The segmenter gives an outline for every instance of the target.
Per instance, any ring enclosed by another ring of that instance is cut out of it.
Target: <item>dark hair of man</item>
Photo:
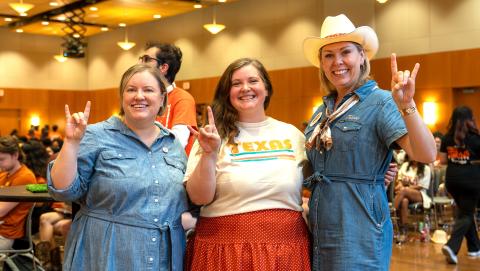
[[[32,170],[36,177],[41,177],[46,178],[46,174],[49,157],[49,155],[44,146],[40,141],[33,140],[21,146],[25,155],[25,165],[31,170]]]
[[[22,151],[19,146],[18,141],[17,139],[11,136],[2,136],[4,137],[0,137],[0,153],[4,153],[8,154],[13,155],[18,152],[18,159],[21,163],[22,162],[24,161],[24,155]]]
[[[255,59],[247,58],[242,58],[235,61],[229,65],[222,75],[217,85],[212,106],[214,116],[217,129],[219,134],[222,139],[227,139],[227,144],[235,144],[234,139],[239,133],[239,128],[234,124],[239,120],[239,115],[237,111],[230,102],[230,92],[232,85],[232,77],[234,72],[246,66],[251,65],[256,68],[257,71],[264,84],[268,94],[265,98],[264,105],[264,109],[267,109],[271,97],[273,93],[272,85],[268,74],[262,63]]]
[[[165,76],[169,83],[172,84],[175,80],[176,75],[181,67],[182,59],[182,52],[179,47],[172,44],[162,43],[149,42],[146,46],[146,51],[152,47],[160,49],[157,51],[156,58],[162,62],[157,64],[159,68],[163,64],[168,64],[168,68],[167,72]]]

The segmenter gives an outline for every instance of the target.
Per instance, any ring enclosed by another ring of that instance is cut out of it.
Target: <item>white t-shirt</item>
[[[303,177],[299,163],[306,158],[304,145],[305,141],[304,135],[292,125],[284,123],[269,117],[264,121],[257,123],[237,123],[240,133],[235,139],[236,145],[226,145],[224,141],[220,148],[216,168],[216,187],[214,199],[211,203],[202,207],[200,215],[207,217],[214,217],[268,209],[288,209],[302,212],[302,201],[301,194]],[[187,181],[198,163],[200,156],[198,142],[195,142],[189,157],[184,181]]]
[[[415,183],[410,184],[413,185],[417,185],[423,188],[420,191],[422,195],[423,202],[423,206],[426,208],[430,208],[431,202],[431,198],[428,196],[427,191],[429,189],[431,180],[431,170],[430,166],[426,165],[425,164],[423,177],[418,179]],[[399,170],[398,175],[399,180],[402,180],[404,176],[405,177],[409,177],[409,178],[413,179],[418,176],[417,175],[417,171],[418,167],[414,167],[412,166],[407,170],[409,162],[404,162],[401,166]]]

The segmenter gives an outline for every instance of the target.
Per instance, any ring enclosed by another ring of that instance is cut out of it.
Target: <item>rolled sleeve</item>
[[[380,135],[380,139],[391,149],[393,143],[403,136],[407,134],[407,130],[403,119],[398,109],[391,96],[384,100],[383,106],[381,108],[381,112],[378,124],[377,125],[377,131]]]

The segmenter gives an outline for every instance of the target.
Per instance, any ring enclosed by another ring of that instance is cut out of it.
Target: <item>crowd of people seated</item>
[[[63,141],[57,125],[53,125],[51,130],[48,124],[41,129],[37,126],[32,126],[27,135],[20,135],[17,130],[12,130],[9,136],[0,137],[0,183],[1,187],[29,184],[45,184],[47,167],[48,163],[55,158],[62,146]],[[32,234],[38,233],[38,242],[35,249],[35,254],[46,270],[61,270],[61,262],[56,258],[52,264],[51,252],[57,249],[54,234],[64,239],[69,230],[72,219],[72,212],[71,203],[60,202],[52,203],[36,203],[32,217]],[[32,203],[15,203],[0,202],[0,248],[5,249],[11,248],[15,239],[23,237],[25,221]]]

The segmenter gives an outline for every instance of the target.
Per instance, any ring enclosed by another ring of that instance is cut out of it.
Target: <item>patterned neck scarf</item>
[[[333,145],[333,139],[331,134],[330,125],[334,120],[341,116],[345,113],[359,101],[359,97],[356,95],[352,95],[340,106],[332,113],[330,111],[327,107],[326,110],[326,116],[319,125],[317,125],[313,132],[305,144],[306,148],[310,150],[314,145],[316,149],[321,152],[325,150],[329,151]]]

